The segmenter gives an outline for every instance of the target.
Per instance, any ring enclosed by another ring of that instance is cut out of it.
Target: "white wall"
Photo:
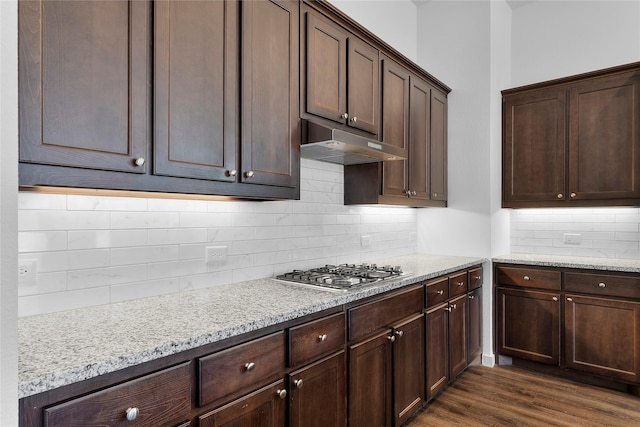
[[[0,178],[0,426],[18,426],[17,383],[17,369],[18,365],[17,346],[17,202],[17,155],[18,133],[17,82],[17,3],[13,1],[1,1],[0,6]]]
[[[416,5],[409,0],[328,0],[334,5],[400,52],[413,61],[417,61],[417,28]]]

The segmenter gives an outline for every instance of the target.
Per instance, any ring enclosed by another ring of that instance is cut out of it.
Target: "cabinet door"
[[[430,196],[431,176],[431,171],[430,164],[432,160],[430,150],[431,128],[430,124],[431,120],[431,88],[422,80],[412,75],[410,78],[410,113],[409,152],[409,165],[408,169],[409,177],[409,189],[411,192],[411,198],[429,200]]]
[[[420,408],[425,398],[425,389],[424,382],[425,378],[424,347],[424,327],[425,317],[423,313],[394,326],[393,362],[394,398],[394,409],[395,425],[400,426]]]
[[[349,374],[348,423],[349,427],[391,426],[392,420],[392,365],[391,330],[386,331],[367,340],[349,347]]]
[[[286,399],[287,393],[284,385],[284,381],[281,380],[258,390],[239,399],[203,415],[199,417],[199,427],[243,427],[247,426],[256,427],[284,427],[286,420]]]
[[[566,367],[637,383],[640,379],[640,337],[638,333],[640,329],[640,303],[589,297],[567,295],[565,302],[565,341]]]
[[[471,364],[482,352],[482,288],[478,288],[468,294],[468,350],[467,364]]]
[[[463,372],[467,365],[467,343],[468,335],[467,331],[468,299],[467,293],[450,301],[449,306],[449,365],[450,371],[449,378],[452,382],[457,376]]]
[[[509,202],[524,201],[549,201],[566,199],[565,190],[565,131],[566,97],[564,88],[546,88],[505,96],[503,100],[503,206],[509,206]]]
[[[294,0],[265,0],[242,2],[242,50],[242,166],[241,181],[250,183],[289,187],[298,187],[300,130],[299,121],[299,47],[299,2]]]
[[[306,112],[339,123],[346,123],[346,119],[342,115],[347,113],[347,92],[346,88],[347,74],[347,33],[342,28],[311,12],[306,11],[306,78],[305,82],[306,92]]]
[[[448,160],[447,153],[448,104],[446,95],[435,90],[431,90],[431,100],[430,157],[431,191],[430,198],[433,200],[446,201],[448,197],[448,171],[447,164]]]
[[[394,62],[387,58],[383,58],[382,85],[383,110],[382,137],[384,142],[408,150],[409,132],[409,91],[410,75],[408,71]],[[406,192],[408,191],[407,174],[408,161],[393,161],[383,162],[383,182],[382,195],[407,197]]]
[[[154,174],[213,180],[236,181],[231,171],[237,168],[236,163],[238,128],[238,7],[236,2],[230,1],[202,2],[198,1],[159,1],[154,4],[154,58]]]
[[[378,134],[378,119],[380,107],[379,102],[379,54],[378,50],[353,36],[348,38],[348,115],[348,125],[374,134]]]
[[[640,197],[640,78],[635,71],[596,79],[572,86],[569,95],[569,188],[571,200],[588,199],[619,199]]]
[[[499,288],[497,292],[497,318],[498,340],[498,353],[502,355],[513,356],[553,365],[559,365],[560,329],[560,295],[556,293],[538,292]]]
[[[449,354],[448,350],[449,346],[448,337],[448,305],[445,303],[428,311],[426,315],[426,376],[427,388],[426,386],[427,399],[430,400],[438,394],[447,385],[449,376]]]
[[[145,173],[149,134],[148,124],[149,48],[149,6],[147,2],[98,2],[20,1],[19,6],[19,73],[20,161],[66,166],[138,173]]]
[[[290,397],[290,427],[322,427],[327,426],[344,427],[346,423],[346,371],[345,352],[341,351],[337,354],[291,373],[289,381]]]

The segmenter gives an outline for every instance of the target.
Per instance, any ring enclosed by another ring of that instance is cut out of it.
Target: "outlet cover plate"
[[[210,246],[206,247],[205,254],[205,260],[207,264],[214,264],[219,265],[225,263],[227,258],[227,246]]]

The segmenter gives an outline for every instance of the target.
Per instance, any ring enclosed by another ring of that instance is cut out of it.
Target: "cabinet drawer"
[[[285,333],[282,331],[199,359],[199,371],[200,375],[199,388],[199,405],[204,406],[230,394],[258,384],[261,381],[279,375],[285,368]]]
[[[441,278],[427,284],[426,288],[427,308],[432,307],[445,301],[449,298],[449,281],[448,277],[444,277],[446,278]]]
[[[468,290],[470,291],[478,288],[482,286],[483,282],[483,271],[482,267],[480,267],[469,270],[468,281]]]
[[[571,292],[585,293],[604,296],[635,298],[640,298],[640,278],[624,276],[604,274],[582,273],[565,273],[565,290]]]
[[[300,326],[294,327],[289,330],[290,366],[297,366],[319,357],[341,349],[345,344],[346,328],[345,313],[339,313],[334,315],[310,322]]]
[[[466,293],[468,288],[468,275],[466,270],[464,272],[453,275],[449,277],[449,294],[450,298]]]
[[[508,267],[501,266],[497,268],[497,285],[509,285],[523,287],[556,290],[560,290],[561,286],[561,272],[552,270],[528,268]]]
[[[127,425],[127,410],[130,408],[139,410],[134,425],[144,425],[150,427],[172,425],[176,425],[188,418],[191,407],[191,387],[189,362],[115,386],[45,409],[44,414],[46,427],[79,427],[105,425]]]
[[[393,295],[349,310],[349,340],[356,340],[376,331],[389,326],[398,320],[408,317],[412,314],[422,312],[424,305],[424,290],[423,286],[418,286]]]

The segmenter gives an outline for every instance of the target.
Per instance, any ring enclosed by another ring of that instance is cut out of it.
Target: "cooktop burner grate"
[[[276,279],[310,286],[340,291],[346,291],[355,287],[371,284],[392,278],[404,275],[400,266],[378,266],[375,264],[342,264],[338,265],[326,265],[323,267],[314,268],[307,270],[295,270],[276,276]]]

